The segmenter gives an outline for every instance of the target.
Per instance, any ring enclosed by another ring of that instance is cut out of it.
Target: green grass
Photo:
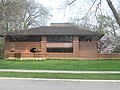
[[[97,80],[120,80],[120,75],[118,74],[63,74],[49,73],[24,73],[10,72],[0,72],[0,77],[10,77],[25,78],[50,78],[54,79],[52,78],[57,79],[87,79],[90,80],[88,79]]]
[[[33,70],[75,70],[76,72],[76,70],[80,71],[78,70],[91,71],[120,71],[120,60],[95,60],[97,61],[91,60],[46,60],[42,61],[26,60],[28,61],[22,60],[0,60],[0,69],[18,69]]]

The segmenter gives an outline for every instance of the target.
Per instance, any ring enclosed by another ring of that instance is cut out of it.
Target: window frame
[[[9,37],[9,41],[12,42],[40,42],[42,40],[41,36],[7,36]]]
[[[73,42],[73,36],[71,35],[55,35],[51,36],[47,36],[46,39],[47,37],[47,42],[52,43],[62,43],[66,42],[69,43]]]
[[[79,36],[79,42],[82,41],[91,42],[92,40],[92,36],[88,36],[87,35],[83,36]]]
[[[47,48],[47,53],[73,53],[73,47],[69,48]]]

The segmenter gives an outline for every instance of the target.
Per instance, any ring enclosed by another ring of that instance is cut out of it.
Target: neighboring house
[[[88,30],[80,29],[79,27],[71,25],[67,23],[52,23],[51,26],[44,26],[36,28],[34,28],[26,30],[22,30],[6,33],[6,35],[4,35],[5,41],[5,57],[8,58],[72,58],[89,59],[94,59],[98,58],[98,54],[97,41],[104,35],[97,32],[93,32]]]

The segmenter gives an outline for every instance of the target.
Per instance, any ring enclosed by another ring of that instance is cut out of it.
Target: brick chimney
[[[51,26],[72,26],[72,24],[68,23],[51,23]]]

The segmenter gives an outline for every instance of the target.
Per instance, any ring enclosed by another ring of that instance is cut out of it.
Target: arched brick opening
[[[36,45],[37,44],[31,44],[26,48],[26,52],[31,52],[29,51],[33,48],[37,48]]]

